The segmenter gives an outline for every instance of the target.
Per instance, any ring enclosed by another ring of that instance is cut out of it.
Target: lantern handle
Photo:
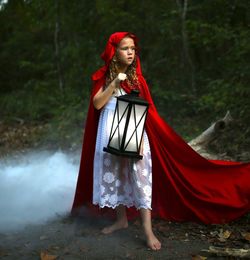
[[[140,91],[136,89],[132,89],[130,93],[131,95],[135,96],[139,96]]]

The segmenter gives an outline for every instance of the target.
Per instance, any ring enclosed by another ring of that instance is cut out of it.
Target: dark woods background
[[[147,80],[159,111],[169,124],[187,140],[197,135],[213,121],[224,116],[229,109],[235,121],[226,140],[227,150],[236,153],[240,149],[247,149],[250,143],[249,113],[250,101],[249,73],[250,35],[250,1],[246,0],[175,0],[140,1],[134,0],[84,0],[78,1],[52,0],[9,0],[6,4],[2,4],[0,12],[0,111],[1,121],[10,122],[20,119],[27,123],[44,124],[48,126],[47,140],[60,142],[64,144],[74,141],[80,145],[82,138],[82,129],[88,105],[91,86],[90,75],[103,64],[100,55],[110,34],[116,31],[132,31],[140,38],[140,55],[144,74]]]

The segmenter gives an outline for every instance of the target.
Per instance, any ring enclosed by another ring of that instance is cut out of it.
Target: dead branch
[[[239,249],[229,248],[225,248],[210,246],[209,249],[205,249],[201,250],[201,251],[217,255],[218,256],[230,256],[244,258],[248,258],[249,260],[250,254],[250,249]]]

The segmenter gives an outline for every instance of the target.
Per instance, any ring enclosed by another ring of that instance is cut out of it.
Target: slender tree
[[[59,36],[60,30],[60,19],[61,19],[60,15],[60,11],[59,0],[55,0],[55,24],[54,37],[55,55],[55,59],[56,63],[57,71],[58,78],[59,88],[62,94],[64,94],[64,79],[62,71],[61,61],[60,50],[60,38],[59,40],[60,34]]]
[[[186,20],[188,8],[188,0],[176,0],[176,2],[180,11],[181,23],[182,46],[182,68],[185,70],[186,65],[189,66],[188,74],[190,74],[190,80],[191,85],[194,95],[196,92],[195,71],[194,63],[193,62],[190,53],[190,49],[188,40],[188,36],[186,26]]]

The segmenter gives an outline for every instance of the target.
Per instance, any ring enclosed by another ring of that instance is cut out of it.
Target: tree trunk
[[[182,48],[183,46],[182,53],[182,66],[185,71],[185,64],[187,64],[188,65],[190,69],[190,74],[189,72],[191,79],[190,78],[191,87],[193,91],[193,95],[194,94],[196,93],[195,74],[195,70],[193,62],[190,55],[190,50],[188,42],[188,37],[186,29],[186,19],[188,7],[188,0],[176,0],[176,2],[179,8],[181,16],[181,26],[182,44]]]
[[[58,78],[59,88],[62,94],[64,94],[64,80],[62,70],[60,54],[60,44],[59,39],[60,25],[60,21],[59,4],[59,0],[56,0],[55,3],[55,18],[56,16],[55,23],[54,41],[55,49],[55,57],[57,70]]]

